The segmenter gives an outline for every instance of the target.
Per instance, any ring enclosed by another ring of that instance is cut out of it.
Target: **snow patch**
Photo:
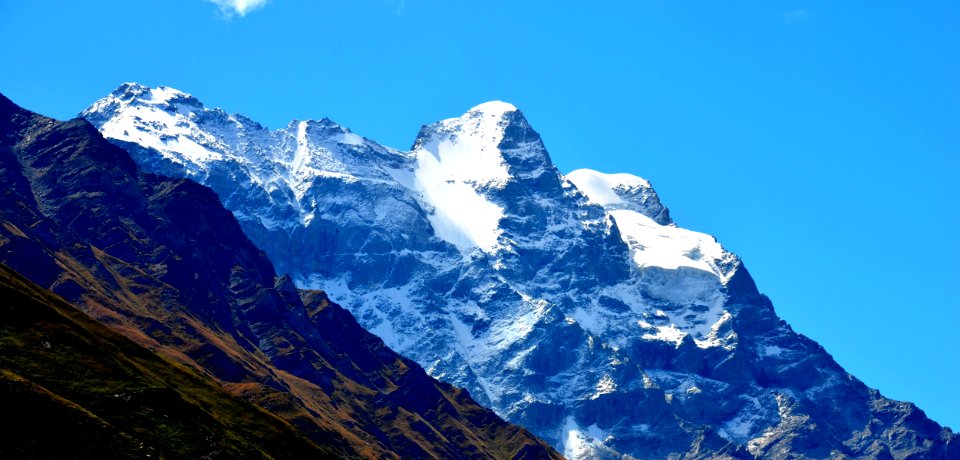
[[[638,187],[650,187],[649,181],[631,174],[622,173],[614,174],[607,174],[588,169],[579,169],[568,173],[565,177],[587,196],[590,201],[606,208],[622,204],[624,200],[614,191],[619,188],[626,189]]]
[[[349,132],[345,132],[336,137],[335,140],[337,143],[347,145],[359,146],[364,144],[364,139],[360,136],[356,134]]]
[[[467,113],[483,113],[492,116],[501,116],[507,113],[517,111],[517,108],[513,105],[509,103],[497,100],[493,101],[489,101],[478,105],[470,109]]]
[[[502,232],[498,225],[504,214],[503,208],[489,201],[478,193],[476,189],[467,183],[448,178],[445,172],[446,167],[431,154],[421,152],[418,156],[418,161],[413,188],[423,194],[423,199],[433,207],[433,211],[428,218],[438,237],[454,245],[463,252],[468,252],[474,248],[479,248],[492,253]]]
[[[724,424],[722,428],[718,430],[718,434],[723,437],[741,442],[747,442],[750,438],[750,434],[754,429],[755,425],[762,420],[763,408],[759,401],[756,397],[746,396],[741,396],[749,401],[749,404],[745,405],[735,417]]]
[[[510,178],[505,161],[498,147],[504,136],[503,113],[516,109],[506,103],[492,102],[478,106],[459,118],[445,120],[432,127],[428,137],[421,139],[413,153],[416,162],[412,177],[400,182],[419,193],[433,211],[429,219],[438,237],[452,244],[465,253],[477,248],[489,253],[495,252],[502,231],[498,226],[504,215],[503,208],[489,200],[481,191],[488,187],[503,187]],[[394,174],[397,179],[404,179],[404,174]]]
[[[640,268],[651,266],[675,270],[681,267],[688,267],[714,274],[718,278],[725,281],[728,274],[720,270],[719,263],[726,255],[722,247],[712,236],[672,226],[662,226],[652,219],[636,211],[622,209],[609,211],[610,215],[615,219],[623,240],[630,246],[635,264]]]
[[[99,128],[104,137],[134,143],[158,151],[166,158],[181,165],[197,164],[201,165],[208,162],[223,159],[222,153],[210,147],[221,147],[214,138],[208,136],[194,137],[191,130],[179,124],[177,117],[152,105],[128,106],[121,115],[110,119]],[[162,131],[164,135],[145,135],[143,131]],[[166,91],[155,97],[169,97]],[[202,140],[205,145],[201,145],[197,140]]]
[[[590,399],[596,399],[605,394],[614,393],[617,389],[617,385],[613,379],[608,375],[604,375],[597,384],[595,389],[596,391],[591,397]]]
[[[307,135],[308,121],[300,121],[297,126],[297,141],[295,154],[290,166],[291,173],[294,173],[302,167],[308,156],[308,152],[309,148],[308,144]]]
[[[681,344],[683,339],[687,334],[682,331],[674,325],[673,324],[665,326],[653,326],[656,328],[656,332],[652,334],[650,333],[646,333],[642,335],[642,339],[653,340],[658,340],[670,342],[677,346]]]
[[[565,420],[562,430],[564,435],[562,439],[563,447],[563,456],[569,459],[579,459],[590,458],[589,455],[598,449],[593,445],[600,443],[600,439],[606,438],[606,434],[594,424],[589,427],[585,430],[580,427],[572,416],[568,416]]]
[[[785,352],[789,351],[788,350],[775,345],[767,345],[760,349],[761,355],[767,357],[778,357]]]

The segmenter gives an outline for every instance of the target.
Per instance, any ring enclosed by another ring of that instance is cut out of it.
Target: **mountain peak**
[[[415,151],[446,139],[454,143],[467,144],[477,154],[486,151],[500,150],[502,148],[515,148],[517,143],[534,142],[539,144],[540,140],[521,111],[510,103],[494,100],[474,106],[461,116],[445,119],[432,124],[423,126],[411,150]]]
[[[164,105],[174,103],[186,103],[198,107],[203,107],[201,102],[193,96],[177,89],[166,86],[159,86],[154,88],[134,82],[128,82],[120,85],[110,96],[123,102],[132,103],[135,101],[152,105]]]
[[[78,116],[86,119],[103,132],[103,125],[114,116],[125,113],[129,116],[152,122],[165,122],[170,120],[159,118],[170,118],[160,114],[165,112],[173,116],[179,114],[199,113],[208,110],[196,97],[177,89],[165,86],[151,87],[134,82],[128,82],[122,84],[109,95],[98,100],[82,112]]]
[[[528,125],[521,111],[510,103],[494,100],[474,106],[461,116],[442,120],[427,127],[428,131],[451,132],[456,132],[460,135],[501,136],[506,127],[512,124],[518,123],[522,125]]]
[[[126,94],[136,95],[140,95],[150,90],[148,86],[135,82],[124,82],[110,94],[117,97],[121,97]]]
[[[478,105],[470,109],[467,113],[481,113],[493,115],[503,115],[507,113],[519,111],[513,104],[497,100],[493,100]]]

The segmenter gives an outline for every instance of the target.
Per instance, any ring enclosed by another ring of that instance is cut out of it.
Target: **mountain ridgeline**
[[[392,351],[319,290],[298,290],[289,277],[278,277],[266,255],[251,243],[230,211],[225,209],[214,192],[190,179],[166,177],[142,171],[126,151],[107,142],[91,123],[81,119],[61,122],[24,110],[0,95],[0,176],[4,185],[0,207],[0,262],[27,279],[3,272],[5,320],[0,338],[3,396],[23,421],[24,435],[6,439],[0,451],[21,457],[62,457],[64,452],[44,443],[58,439],[79,450],[66,456],[146,458],[147,454],[178,458],[278,458],[282,457],[385,458],[560,458],[548,444],[475,403],[466,391],[433,379],[418,365]],[[107,327],[100,328],[79,311]],[[45,427],[63,432],[39,433]]]
[[[125,84],[80,114],[147,172],[194,180],[213,189],[237,221],[179,202],[166,206],[172,226],[132,227],[125,221],[102,224],[84,239],[98,243],[84,254],[84,267],[121,274],[119,286],[81,289],[83,276],[40,279],[99,318],[157,335],[155,327],[125,325],[153,317],[139,312],[103,314],[101,292],[121,292],[145,306],[145,298],[175,298],[172,293],[142,288],[140,279],[178,280],[178,295],[207,299],[188,311],[198,324],[213,325],[211,335],[226,331],[237,349],[256,350],[246,362],[225,351],[170,347],[223,379],[241,382],[263,360],[322,388],[328,376],[314,364],[312,336],[323,328],[303,326],[315,308],[291,298],[296,289],[322,289],[390,347],[420,364],[432,377],[466,388],[476,400],[552,444],[569,458],[795,458],[960,459],[958,435],[932,421],[913,405],[889,400],[842,369],[821,346],[794,331],[777,316],[769,299],[761,294],[741,261],[709,236],[678,227],[647,180],[631,175],[581,170],[562,175],[553,164],[539,135],[520,111],[502,101],[483,104],[460,116],[424,126],[409,151],[384,147],[328,120],[296,121],[273,131],[243,116],[205,107],[197,98],[170,88]],[[251,249],[234,253],[207,271],[182,239],[216,246],[220,240],[205,236],[225,222],[235,237],[241,228],[287,278],[268,290],[269,264]],[[152,209],[178,188],[204,195],[196,185],[143,174],[132,183],[107,192],[133,209]],[[184,344],[192,322],[167,322],[158,344]],[[280,376],[254,371],[268,389],[300,388]],[[115,259],[146,259],[134,270],[108,269]],[[137,247],[143,239],[156,239],[158,230],[166,236],[149,250]],[[48,215],[57,208],[50,203],[36,204]],[[212,289],[206,280],[215,273],[221,281]]]

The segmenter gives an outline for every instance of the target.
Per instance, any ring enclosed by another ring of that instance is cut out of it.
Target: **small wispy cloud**
[[[215,4],[226,17],[231,17],[235,15],[242,17],[248,13],[264,6],[268,0],[205,0],[211,3]]]
[[[793,23],[802,21],[806,20],[810,18],[810,14],[808,11],[800,9],[784,11],[781,16],[785,22],[789,23]]]

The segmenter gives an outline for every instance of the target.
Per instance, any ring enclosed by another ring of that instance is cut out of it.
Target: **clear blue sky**
[[[27,108],[66,119],[125,81],[172,86],[194,94],[209,105],[243,113],[274,128],[294,119],[329,117],[363,135],[402,149],[410,146],[421,124],[456,115],[485,100],[502,99],[520,107],[544,138],[556,164],[564,171],[586,167],[608,172],[632,172],[651,180],[681,226],[713,234],[743,259],[779,312],[796,330],[820,342],[847,369],[889,397],[915,402],[940,423],[960,429],[960,26],[960,3],[949,1],[909,2],[849,1],[556,2],[405,0],[272,0],[244,15],[225,16],[214,4],[200,0],[60,1],[0,1],[0,91]]]

